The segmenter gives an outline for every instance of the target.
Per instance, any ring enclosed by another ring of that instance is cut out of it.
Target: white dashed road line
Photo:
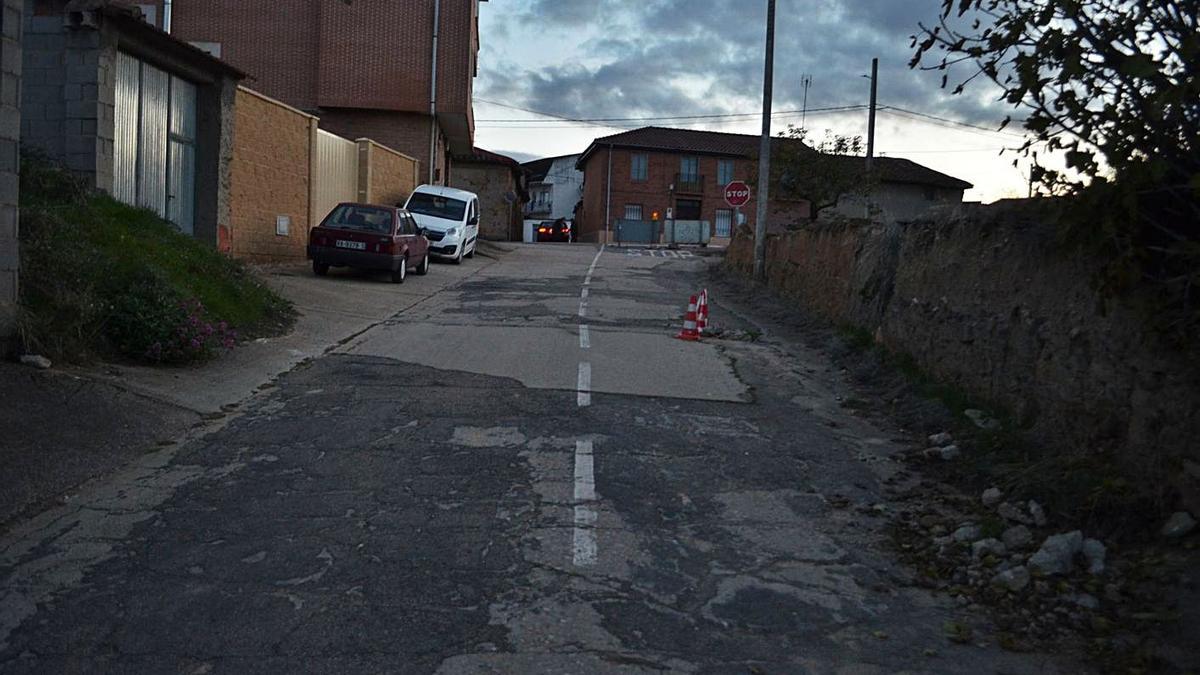
[[[591,405],[591,363],[582,361],[579,365],[578,376],[578,385],[577,402],[579,407],[586,407]]]
[[[594,469],[593,444],[592,440],[577,440],[574,469],[574,521],[572,559],[575,566],[593,566],[597,559],[597,541],[594,526],[598,518],[594,504],[596,499]],[[580,295],[579,314],[581,321],[579,327],[579,342],[581,351],[590,349],[590,327],[581,320],[586,318],[591,280],[605,247],[601,246],[588,269]],[[582,409],[591,405],[591,363],[586,360],[581,360],[578,367],[577,404]]]
[[[594,527],[597,520],[597,514],[594,505],[596,499],[594,474],[593,445],[592,440],[578,440],[576,446],[574,480],[574,508],[573,563],[577,566],[587,566],[595,564],[597,557],[597,544]]]

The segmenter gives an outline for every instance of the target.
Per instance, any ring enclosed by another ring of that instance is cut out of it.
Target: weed
[[[237,336],[275,334],[287,328],[294,315],[291,305],[274,293],[241,264],[188,236],[147,210],[133,208],[105,195],[92,192],[67,172],[37,157],[23,157],[21,183],[21,245],[22,283],[19,331],[25,350],[71,361],[87,361],[98,356],[118,356],[156,362],[186,362],[205,358],[233,344]]]

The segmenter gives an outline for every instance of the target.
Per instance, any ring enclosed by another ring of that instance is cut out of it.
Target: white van
[[[476,249],[480,216],[478,196],[474,193],[454,188],[432,185],[421,185],[413,191],[404,206],[416,220],[430,243],[429,252],[436,256],[450,259],[457,265],[464,258],[473,258]]]

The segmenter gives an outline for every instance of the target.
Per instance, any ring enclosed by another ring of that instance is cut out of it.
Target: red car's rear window
[[[340,229],[359,230],[387,234],[391,232],[393,224],[393,210],[377,207],[349,205],[340,205],[334,208],[322,223],[323,227]]]

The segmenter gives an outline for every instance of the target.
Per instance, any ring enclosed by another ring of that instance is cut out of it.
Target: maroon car
[[[354,203],[342,203],[333,209],[319,225],[310,231],[307,255],[313,262],[313,272],[323,277],[331,267],[348,267],[389,272],[394,283],[403,283],[409,271],[423,276],[429,269],[429,243],[420,227],[409,213],[402,208]]]

